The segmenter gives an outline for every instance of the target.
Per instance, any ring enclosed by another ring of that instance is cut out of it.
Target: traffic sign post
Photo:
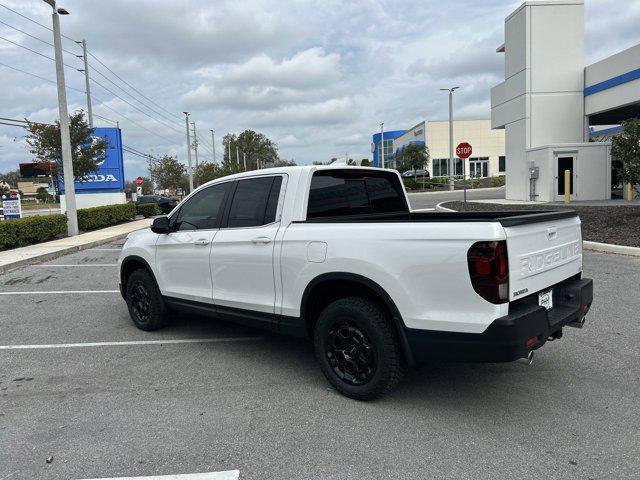
[[[463,183],[464,199],[464,203],[468,202],[467,201],[466,182],[466,159],[469,158],[472,153],[472,146],[466,142],[461,142],[456,148],[456,153],[457,157],[462,159],[463,173]],[[473,179],[472,181],[472,187],[473,185]]]
[[[140,176],[138,176],[136,180],[136,187],[137,185],[136,191],[136,195],[138,196],[142,195],[142,190],[143,178]]]

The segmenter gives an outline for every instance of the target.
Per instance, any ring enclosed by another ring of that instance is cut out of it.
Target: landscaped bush
[[[136,206],[132,203],[119,204],[80,209],[77,211],[78,219],[78,225],[80,230],[85,231],[92,230],[109,226],[128,220],[134,219],[136,215]]]
[[[419,184],[418,183],[415,179],[411,178],[405,178],[403,180],[406,190],[415,190],[419,188]]]
[[[66,215],[56,214],[55,215],[37,216],[0,221],[0,249],[6,249],[19,247],[51,240],[60,235],[66,233],[67,227]]]
[[[492,178],[492,183],[494,187],[498,187],[503,186],[505,185],[506,177],[507,176],[495,176],[493,177]]]
[[[138,215],[141,215],[147,218],[158,215],[158,205],[154,203],[148,203],[136,205],[136,210]]]

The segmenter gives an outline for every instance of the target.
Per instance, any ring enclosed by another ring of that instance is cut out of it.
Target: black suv
[[[136,203],[137,205],[144,204],[154,203],[158,205],[158,209],[159,213],[166,214],[170,213],[173,209],[179,202],[177,200],[159,195],[142,195],[137,197]]]

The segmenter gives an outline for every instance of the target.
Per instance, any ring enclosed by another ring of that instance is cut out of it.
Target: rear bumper
[[[481,334],[433,331],[406,329],[405,334],[412,355],[415,361],[444,360],[474,362],[507,362],[526,357],[529,352],[543,346],[549,337],[560,338],[563,327],[570,324],[578,325],[590,308],[593,297],[593,280],[573,278],[553,286],[553,309],[548,311],[537,304],[537,293],[509,304],[509,315],[497,319]]]

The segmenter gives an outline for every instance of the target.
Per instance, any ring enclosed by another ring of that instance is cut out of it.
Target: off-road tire
[[[158,287],[154,279],[149,272],[144,269],[137,269],[128,277],[126,285],[126,301],[131,318],[135,326],[140,329],[146,331],[153,331],[164,327],[169,323],[169,319],[165,305]],[[144,296],[146,292],[146,306],[141,305],[145,302],[140,298]]]
[[[333,302],[322,311],[315,326],[314,335],[314,346],[317,359],[326,378],[336,390],[348,397],[359,400],[371,400],[391,392],[402,379],[404,371],[404,359],[398,336],[388,312],[373,300],[363,297],[347,297]],[[343,368],[338,360],[346,361],[348,372]],[[347,350],[353,350],[354,356],[343,353]],[[367,355],[357,355],[358,349],[362,352],[366,350]],[[360,369],[362,372],[359,379],[357,374]],[[355,338],[350,344],[348,339]],[[339,348],[333,348],[337,342]],[[371,357],[375,361],[369,363]],[[345,334],[340,334],[340,328]],[[355,369],[356,375],[351,374]]]

